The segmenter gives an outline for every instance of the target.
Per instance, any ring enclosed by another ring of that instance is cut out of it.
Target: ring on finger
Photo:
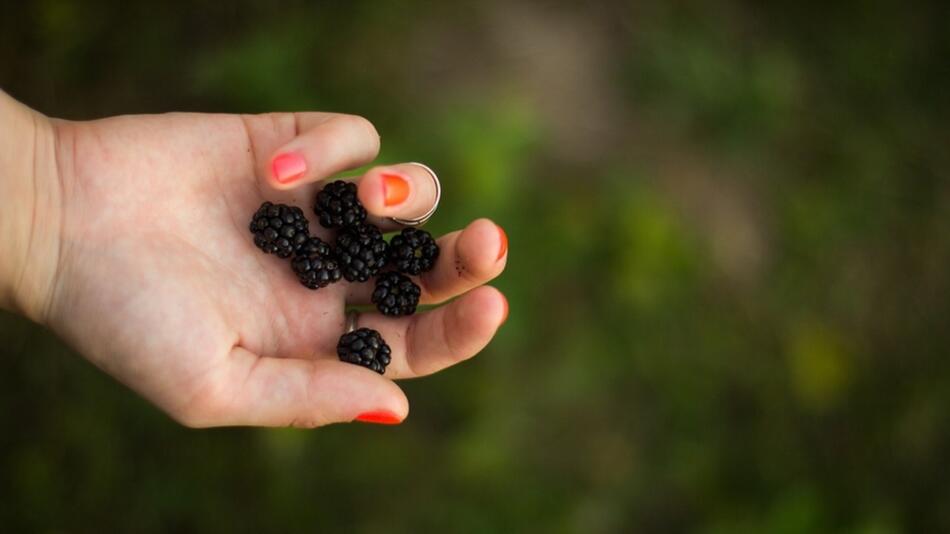
[[[428,173],[434,183],[435,189],[435,199],[430,209],[420,216],[415,218],[405,218],[393,217],[389,218],[394,222],[406,226],[420,226],[426,223],[435,213],[439,204],[441,196],[441,183],[436,173],[431,168],[424,164],[416,162],[409,162],[408,164],[420,167]]]

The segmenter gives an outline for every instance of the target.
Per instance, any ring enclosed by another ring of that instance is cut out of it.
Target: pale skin
[[[245,115],[173,114],[114,117],[85,123],[49,119],[0,92],[0,277],[0,305],[52,329],[83,356],[188,427],[235,425],[316,427],[372,414],[367,420],[398,422],[408,416],[409,402],[394,380],[428,375],[472,357],[487,345],[507,316],[507,301],[497,289],[484,285],[503,271],[507,258],[507,237],[495,223],[483,218],[438,239],[442,252],[435,268],[418,279],[425,303],[442,305],[410,317],[390,318],[367,312],[359,315],[358,326],[377,329],[392,347],[392,361],[384,376],[337,359],[334,347],[344,328],[346,306],[368,304],[372,285],[340,283],[312,292],[299,284],[285,261],[256,249],[246,225],[263,200],[294,204],[308,212],[321,181],[372,162],[379,151],[379,137],[369,120],[351,115],[316,113]],[[394,164],[372,168],[358,178],[359,196],[376,224],[394,229],[387,217],[413,218],[431,207],[435,190],[425,170],[409,164]],[[274,168],[274,158],[287,153],[298,154],[307,166],[295,179],[282,184]],[[396,204],[386,205],[385,175],[404,177],[409,193]],[[331,234],[312,221],[311,232],[328,239]]]

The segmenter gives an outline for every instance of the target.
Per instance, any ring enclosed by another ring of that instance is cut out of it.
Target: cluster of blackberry
[[[406,275],[416,276],[432,269],[439,254],[439,248],[431,234],[421,229],[406,228],[387,243],[380,229],[366,221],[367,213],[357,197],[357,189],[354,183],[340,180],[327,184],[316,196],[314,211],[321,226],[338,231],[333,245],[309,234],[308,222],[300,208],[265,201],[253,216],[250,226],[255,245],[266,253],[289,259],[291,267],[302,285],[314,291],[344,279],[350,282],[366,282],[377,276],[372,301],[381,313],[388,316],[410,315],[416,312],[422,289]],[[341,360],[367,367],[382,374],[390,359],[390,348],[375,330],[362,328],[341,337],[337,350]],[[383,272],[390,265],[394,270]]]

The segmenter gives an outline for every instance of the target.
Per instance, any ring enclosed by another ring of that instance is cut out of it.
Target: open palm
[[[318,113],[249,115],[183,114],[117,117],[93,122],[57,122],[55,126],[62,205],[58,270],[49,306],[49,323],[92,362],[156,403],[176,419],[190,426],[254,425],[311,427],[356,419],[400,421],[408,412],[407,399],[390,378],[407,378],[432,373],[474,355],[488,343],[507,313],[507,302],[496,289],[480,286],[503,271],[508,246],[503,231],[484,218],[438,240],[442,250],[437,266],[419,279],[424,303],[438,303],[464,293],[464,297],[412,317],[390,318],[374,313],[360,314],[358,326],[378,329],[393,349],[392,362],[384,376],[337,360],[334,347],[344,328],[346,306],[369,303],[370,285],[339,283],[313,292],[300,285],[285,261],[254,248],[247,226],[251,216],[264,199],[310,208],[319,181],[373,160],[380,142],[372,125],[360,117]],[[414,217],[428,210],[434,195],[432,182],[421,168],[405,164],[373,168],[360,178],[359,195],[377,225],[386,226],[386,216]],[[405,176],[409,194],[395,206],[386,206],[386,173]],[[307,164],[289,183],[274,166],[274,156],[295,153]],[[329,240],[328,232],[312,223],[312,233]]]

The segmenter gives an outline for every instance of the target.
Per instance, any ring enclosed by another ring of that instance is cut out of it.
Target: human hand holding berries
[[[0,183],[0,192],[17,191],[17,203],[41,209],[38,217],[21,216],[33,225],[0,225],[0,244],[28,242],[3,251],[17,261],[1,268],[3,304],[51,327],[90,360],[189,426],[250,425],[311,427],[356,419],[402,421],[409,409],[404,393],[390,380],[430,374],[473,355],[489,342],[508,310],[500,292],[482,285],[502,272],[506,259],[503,232],[484,218],[439,239],[442,252],[435,268],[419,278],[422,303],[436,303],[463,294],[447,305],[409,317],[389,317],[376,313],[361,314],[357,327],[378,330],[392,349],[385,376],[339,361],[335,350],[344,328],[346,304],[370,304],[374,285],[339,282],[312,292],[303,287],[285,261],[259,253],[247,233],[248,217],[266,200],[310,209],[319,181],[374,159],[379,137],[366,119],[320,112],[245,116],[190,114],[116,117],[92,122],[51,121],[31,113],[36,132],[21,132],[22,138],[48,139],[51,148],[24,155],[39,162],[35,176],[1,174],[0,181],[30,181],[30,188]],[[411,218],[425,212],[432,203],[432,183],[423,170],[407,164],[373,168],[359,179],[358,196],[368,212],[367,220],[387,230],[395,229],[387,217]],[[330,243],[329,231],[311,223],[309,233]],[[16,106],[9,98],[0,105]]]

